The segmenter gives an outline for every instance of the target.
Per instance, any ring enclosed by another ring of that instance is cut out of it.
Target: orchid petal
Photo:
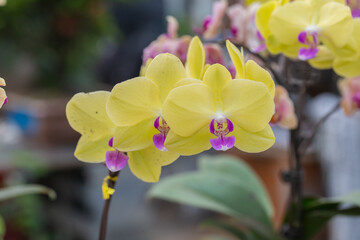
[[[4,89],[0,88],[0,108],[6,103],[7,99],[6,93]]]
[[[298,56],[299,59],[304,61],[314,58],[317,54],[319,50],[320,49],[314,48],[309,48],[311,49],[304,48],[300,48]]]
[[[225,116],[233,122],[245,130],[253,132],[259,131],[266,127],[274,112],[274,103],[273,98],[266,86],[263,83],[250,80],[244,80],[234,79],[227,84],[223,91],[222,96],[223,96],[224,112]]]
[[[133,151],[143,149],[151,145],[152,145],[152,139],[153,135],[157,134],[159,132],[153,127],[154,118],[150,118],[142,121],[133,126],[117,127],[114,134],[114,147],[119,150],[125,152]]]
[[[334,60],[334,56],[333,54],[326,46],[322,45],[323,46],[319,46],[318,49],[319,50],[315,58],[309,60],[310,65],[315,68],[320,69],[328,69],[332,68]]]
[[[146,119],[154,118],[160,113],[161,105],[159,97],[159,87],[155,83],[148,79],[143,77],[139,77],[137,78],[131,79],[116,85],[111,92],[111,94],[107,103],[107,111],[110,117],[114,123],[118,126],[132,126],[137,124]]]
[[[342,4],[335,2],[331,2],[326,4],[320,9],[318,26],[321,30],[321,34],[327,38],[334,43],[336,47],[341,47],[345,45],[348,41],[353,31],[353,21],[351,13],[350,8]]]
[[[137,177],[143,181],[148,182],[156,182],[160,179],[161,171],[162,166],[168,165],[175,161],[180,155],[171,151],[163,152],[159,150],[153,146],[147,148],[139,151],[128,152],[129,160],[129,166],[132,173]]]
[[[72,128],[90,140],[96,140],[106,135],[110,135],[112,132],[112,128],[115,126],[108,116],[106,112],[106,102],[109,97],[110,93],[105,91],[96,91],[98,92],[86,93],[79,93],[73,96],[73,97],[68,103],[66,107],[66,115],[70,125]]]
[[[201,79],[202,72],[205,64],[205,52],[203,44],[197,36],[195,36],[191,41],[188,49],[186,65],[186,69],[188,76],[192,78]]]
[[[307,2],[303,1],[299,1],[297,2],[293,2],[274,9],[269,21],[269,27],[270,31],[281,43],[289,45],[297,43],[297,38],[299,33],[312,24],[311,20],[312,14],[312,8]]]
[[[228,40],[226,42],[226,46],[229,54],[234,65],[237,73],[237,78],[245,78],[245,69],[244,56],[242,52],[233,44]]]
[[[163,106],[163,116],[170,128],[177,134],[181,136],[189,136],[195,133],[205,126],[209,124],[211,120],[210,117],[215,113],[214,96],[210,88],[204,84],[191,84],[179,87],[171,91]]]
[[[84,136],[81,136],[77,144],[74,155],[79,160],[84,162],[93,163],[97,163],[104,162],[106,157],[106,152],[114,149],[108,146],[108,142],[112,135],[108,135],[94,141],[90,140]]]
[[[213,91],[215,95],[219,95],[222,90],[225,86],[232,78],[230,72],[222,65],[218,64],[214,64],[209,67],[205,73],[203,78],[203,82]]]
[[[270,30],[268,26],[269,20],[274,9],[278,6],[278,2],[274,1],[269,1],[271,2],[267,2],[261,5],[257,11],[255,17],[256,15],[255,22],[257,27],[261,34],[265,39],[271,34]]]
[[[153,59],[146,70],[145,77],[151,80],[159,86],[160,101],[162,102],[165,100],[169,92],[173,89],[175,84],[180,80],[186,77],[186,72],[184,67],[181,61],[175,56],[171,54],[166,53],[164,54],[160,54]]]
[[[271,147],[275,142],[275,138],[272,130],[270,126],[268,125],[263,129],[257,132],[249,132],[240,127],[236,125],[235,126],[234,134],[235,138],[235,147],[242,151],[252,153],[256,153],[264,151]]]
[[[114,151],[110,151],[106,152],[106,160],[105,162],[108,169],[112,172],[116,172],[122,170],[126,165],[129,159],[124,153],[117,150],[112,150]]]
[[[268,71],[267,71],[261,67],[255,62],[252,60],[250,60],[246,62],[246,79],[253,80],[253,81],[262,82],[266,86],[273,97],[274,97],[275,91],[275,84],[271,76]]]
[[[225,151],[232,148],[234,146],[235,142],[235,137],[233,136],[226,137],[226,136],[222,138],[218,138],[210,139],[210,142],[212,146],[215,150],[221,151]]]
[[[202,82],[202,80],[189,78],[186,78],[181,80],[175,84],[175,88],[178,87],[187,85],[192,84],[201,84]]]
[[[206,126],[202,128],[197,132],[187,137],[183,137],[174,133],[175,132],[170,130],[170,131],[167,136],[165,143],[165,147],[170,150],[178,153],[185,156],[195,155],[211,148],[211,145],[209,140],[212,136],[210,132],[209,131],[207,126]]]

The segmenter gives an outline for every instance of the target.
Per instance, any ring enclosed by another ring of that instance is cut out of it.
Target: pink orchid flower
[[[203,28],[204,29],[200,30],[200,34],[203,34],[204,39],[209,40],[207,39],[212,39],[218,36],[220,30],[222,25],[223,18],[226,12],[227,6],[227,1],[223,0],[219,1],[214,2],[213,6],[212,15],[205,18],[203,22]]]
[[[227,11],[227,15],[230,20],[230,27],[233,37],[230,39],[234,42],[248,47],[251,51],[255,52],[259,52],[266,49],[265,40],[260,33],[257,28],[255,22],[255,14],[260,5],[259,3],[254,3],[247,7],[240,4],[235,4],[229,7]]]
[[[167,17],[168,24],[167,29],[167,33],[161,35],[154,41],[148,46],[144,49],[143,54],[143,64],[145,64],[149,59],[153,59],[158,55],[162,53],[170,53],[176,56],[185,64],[186,59],[186,55],[189,45],[191,38],[190,36],[183,36],[179,39],[177,35],[178,27],[178,23],[176,19],[171,16]]]
[[[339,89],[342,96],[342,98],[341,105],[344,111],[347,116],[352,116],[359,108],[360,110],[360,76],[357,77],[344,79],[339,81],[338,86]]]
[[[294,110],[294,106],[292,100],[291,100],[287,91],[284,87],[277,85],[275,91],[275,96],[274,100],[275,104],[275,112],[270,122],[270,123],[274,124],[278,124],[280,126],[284,128],[290,129],[294,129],[298,126],[298,121]]]

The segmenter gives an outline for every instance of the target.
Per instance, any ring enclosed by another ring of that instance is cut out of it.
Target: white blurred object
[[[7,2],[7,0],[0,0],[0,6],[5,6]]]
[[[18,144],[21,141],[22,137],[22,133],[20,128],[14,123],[6,121],[0,121],[0,146],[1,149],[1,146],[7,146],[14,145]]]
[[[325,185],[327,193],[330,197],[334,197],[341,196],[360,189],[360,112],[358,112],[352,117],[346,117],[340,108],[324,123],[317,135],[316,142],[316,147],[321,160]],[[348,217],[338,217],[331,222],[330,233],[330,240],[339,240],[346,239],[351,240],[360,239],[360,218]],[[326,114],[340,99],[332,95],[324,95],[318,97],[313,103],[310,112],[317,120]]]

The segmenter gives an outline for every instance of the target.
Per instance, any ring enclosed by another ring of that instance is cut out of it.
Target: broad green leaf
[[[0,201],[4,201],[19,197],[26,195],[35,194],[43,194],[48,195],[48,197],[52,200],[56,199],[56,195],[55,191],[49,188],[45,187],[41,185],[31,184],[27,185],[21,185],[8,187],[0,189]]]
[[[274,232],[270,218],[263,205],[259,200],[258,195],[258,189],[255,188],[251,189],[241,181],[235,181],[233,174],[227,174],[207,169],[195,172],[175,175],[165,178],[151,188],[148,194],[149,197],[158,198],[214,211],[236,218],[243,225],[261,232],[264,235],[273,236]],[[222,157],[212,158],[212,161],[222,161]],[[228,160],[237,162],[239,160]]]
[[[218,174],[225,174],[229,179],[232,178],[236,182],[243,185],[243,187],[253,191],[256,196],[258,200],[263,206],[267,213],[270,218],[272,218],[274,213],[273,207],[268,195],[260,180],[250,167],[249,167],[242,161],[238,158],[228,155],[215,156],[211,156],[207,155],[200,158],[199,161],[199,169],[202,171],[212,171]]]

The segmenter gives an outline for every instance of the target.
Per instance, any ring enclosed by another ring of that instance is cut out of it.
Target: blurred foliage
[[[45,164],[47,160],[38,158],[40,157],[34,154],[30,151],[25,149],[18,149],[12,153],[11,158],[11,162],[14,166],[22,171],[22,174],[25,174],[27,178],[34,179],[36,179],[45,176],[49,173],[49,170]]]
[[[35,86],[48,89],[69,88],[74,89],[87,87],[95,80],[94,67],[100,54],[104,51],[104,46],[108,43],[114,42],[119,33],[104,1],[96,0],[18,0],[9,2],[5,7],[0,8],[0,52],[0,66],[6,70],[17,71],[17,64],[20,57],[30,58],[35,65]]]
[[[1,240],[3,239],[6,232],[5,222],[4,221],[2,217],[0,215],[0,240]]]
[[[32,195],[30,196],[26,196],[15,199],[2,204],[0,211],[6,221],[6,239],[17,239],[40,240],[50,240],[55,239],[50,233],[45,231],[46,227],[46,220],[44,219],[43,208],[43,200],[40,196]]]
[[[347,216],[351,217],[360,216],[360,192],[354,192],[347,195],[341,197],[335,198],[324,198],[308,197],[304,198],[302,203],[304,224],[302,231],[302,235],[301,240],[309,240],[313,238],[326,224],[331,219],[336,216]],[[285,219],[285,225],[287,222],[287,216]]]
[[[244,163],[236,158],[222,155],[214,157],[205,157],[200,159],[199,170],[195,172],[175,175],[165,178],[151,188],[148,194],[151,197],[189,205],[218,212],[227,216],[226,218],[205,221],[201,226],[204,228],[216,229],[227,234],[223,236],[218,233],[211,233],[208,239],[224,239],[255,240],[278,240],[283,239],[280,234],[276,232],[271,223],[272,213],[271,204],[265,190],[254,172]],[[355,192],[348,195],[337,198],[321,198],[309,197],[304,199],[302,204],[304,223],[302,230],[301,240],[310,240],[319,232],[330,219],[338,215],[349,216],[360,216],[360,192]],[[288,224],[286,216],[284,222],[284,226]]]
[[[149,192],[149,196],[211,210],[224,214],[233,218],[246,229],[257,231],[265,238],[270,239],[278,239],[271,222],[273,212],[272,205],[264,188],[257,176],[245,163],[234,157],[221,155],[214,157],[209,156],[201,158],[199,162],[199,171],[190,173],[175,175],[164,179],[157,184],[153,186]]]
[[[56,195],[55,191],[51,189],[41,185],[33,184],[29,184],[25,185],[20,185],[7,187],[0,189],[0,202],[9,200],[27,195],[38,194],[43,194],[48,195],[49,199],[54,200],[56,199]]]

